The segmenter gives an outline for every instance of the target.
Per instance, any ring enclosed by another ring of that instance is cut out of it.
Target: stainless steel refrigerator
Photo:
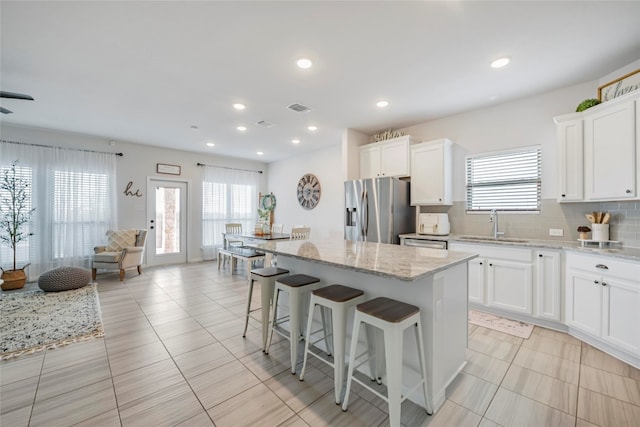
[[[349,181],[345,181],[345,231],[344,235],[346,240],[399,244],[399,234],[411,233],[415,231],[415,208],[410,206],[410,199],[409,182],[390,177],[384,177]]]

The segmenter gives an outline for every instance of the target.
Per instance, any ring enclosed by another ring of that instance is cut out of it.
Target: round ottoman
[[[80,288],[86,286],[91,280],[91,273],[89,270],[77,267],[60,267],[43,273],[38,279],[38,285],[43,291],[54,292],[70,290]]]

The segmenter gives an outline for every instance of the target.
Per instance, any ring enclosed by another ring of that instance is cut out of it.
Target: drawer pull
[[[606,270],[608,270],[608,266],[603,264],[598,264],[597,263],[596,268]]]
[[[604,282],[602,282],[602,286],[606,286],[608,285]]]
[[[595,280],[594,279],[594,284],[599,284],[599,281]]]

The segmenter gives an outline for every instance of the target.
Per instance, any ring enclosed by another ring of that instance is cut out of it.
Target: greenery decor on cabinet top
[[[587,99],[583,101],[577,106],[576,112],[581,112],[601,103],[601,101],[597,99]]]

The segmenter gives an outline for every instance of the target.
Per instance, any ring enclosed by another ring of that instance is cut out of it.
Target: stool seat
[[[258,276],[267,278],[284,274],[285,273],[289,273],[289,270],[284,269],[276,267],[266,267],[264,268],[252,269],[251,272],[252,275],[256,275]]]
[[[343,285],[338,284],[334,284],[313,291],[313,295],[322,298],[332,301],[337,302],[345,302],[364,294],[364,292],[358,289],[351,288]]]
[[[398,323],[419,312],[419,308],[410,304],[405,303],[388,298],[383,297],[379,297],[362,303],[357,306],[357,310],[369,315],[391,323]]]
[[[284,277],[278,280],[279,283],[293,288],[298,287],[309,285],[321,281],[318,278],[311,276],[303,274],[295,274],[288,276]]]

